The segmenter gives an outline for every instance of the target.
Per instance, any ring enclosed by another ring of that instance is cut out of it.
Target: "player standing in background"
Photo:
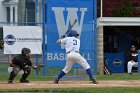
[[[127,59],[128,57],[128,62],[127,66],[128,74],[130,74],[131,76],[132,72],[132,67],[134,66],[138,66],[138,51],[137,51],[135,46],[133,44],[132,46],[129,53],[128,52],[128,56]]]
[[[90,83],[97,84],[97,83],[94,78],[93,78],[91,69],[89,65],[85,59],[79,54],[80,44],[80,40],[78,38],[79,34],[76,32],[78,31],[72,30],[70,31],[69,32],[68,37],[62,38],[63,39],[58,39],[57,42],[59,44],[65,44],[65,48],[66,52],[67,55],[66,60],[67,61],[65,66],[63,70],[59,73],[58,77],[55,79],[54,83],[57,84],[58,84],[59,80],[67,73],[71,70],[73,64],[77,63],[78,64],[82,66],[86,71],[89,76],[90,80]]]

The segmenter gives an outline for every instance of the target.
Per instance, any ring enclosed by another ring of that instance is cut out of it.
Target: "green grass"
[[[96,78],[100,80],[140,80],[140,74],[136,73],[133,73],[133,75],[129,75],[126,73],[115,73],[111,75],[97,75]]]
[[[32,70],[31,74],[28,78],[29,80],[36,81],[41,81],[39,80],[43,81],[50,80],[54,80],[54,78],[58,75],[61,70],[61,68],[51,68],[53,69],[48,68],[47,71],[47,76],[43,76],[43,71],[41,70],[38,75],[37,77],[35,70]],[[140,74],[136,73],[132,74],[134,75],[129,75],[126,73],[114,73],[111,75],[95,75],[94,77],[98,80],[140,80]],[[0,81],[7,81],[8,77],[8,75],[7,71],[8,65],[7,63],[0,63]],[[70,76],[72,75],[73,77],[74,73],[73,75],[74,70],[73,69],[67,74],[66,75],[66,76]],[[19,80],[20,77],[18,75],[15,79],[15,80]],[[89,78],[86,76],[82,79],[86,79],[85,80]],[[83,73],[79,73],[81,74],[85,73],[84,71]]]
[[[140,89],[140,88],[126,88],[115,87],[111,88],[60,88],[56,89],[50,88],[51,89],[45,88],[39,89],[41,88],[35,89],[8,89],[4,90],[0,89],[0,92],[18,92],[16,91],[21,92],[47,92],[54,93],[52,92],[59,93],[139,93]],[[140,80],[140,74],[136,73],[132,74],[134,75],[129,75],[126,73],[114,73],[111,75],[99,75],[93,76],[98,80]],[[52,69],[47,69],[47,76],[43,76],[42,74],[42,70],[38,75],[39,76],[36,76],[36,72],[33,70],[31,74],[28,78],[30,81],[45,81],[54,80],[55,77],[51,77],[51,76],[55,76],[58,75],[61,70],[60,68],[54,68]],[[7,69],[8,65],[9,64],[3,64],[3,62],[0,66],[0,81],[7,81],[8,77]],[[19,81],[19,77],[18,75],[15,79],[15,81]],[[73,75],[73,70],[68,74],[69,75]],[[82,80],[88,80],[88,77],[86,77]],[[2,85],[1,83],[0,86]]]
[[[13,92],[17,92],[15,91],[22,92],[45,92],[54,93],[52,92],[57,93],[139,93],[140,89],[140,88],[62,88],[54,89],[52,88],[48,89],[43,88],[39,89],[22,89],[18,90],[20,89],[6,90],[0,90],[0,92],[10,92],[8,91]]]

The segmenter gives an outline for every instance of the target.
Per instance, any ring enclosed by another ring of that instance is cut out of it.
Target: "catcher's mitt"
[[[40,71],[41,68],[44,67],[44,64],[40,64],[34,68],[36,71]]]

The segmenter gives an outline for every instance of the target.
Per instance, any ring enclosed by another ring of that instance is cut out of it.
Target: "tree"
[[[121,4],[119,8],[118,6],[113,10],[112,15],[115,17],[133,17],[134,16],[133,13],[133,8],[131,4],[131,0],[123,0],[123,4],[122,5]]]

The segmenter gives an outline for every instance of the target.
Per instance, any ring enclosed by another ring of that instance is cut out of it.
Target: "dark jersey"
[[[133,51],[135,52],[130,52],[129,55],[128,60],[129,58],[128,62],[129,61],[133,60],[134,62],[138,62],[138,51]]]
[[[16,65],[17,66],[18,66],[22,69],[24,69],[26,65],[27,66],[32,66],[32,64],[31,60],[27,59],[29,60],[25,59],[22,55],[18,55],[16,56],[12,59],[12,63]]]

